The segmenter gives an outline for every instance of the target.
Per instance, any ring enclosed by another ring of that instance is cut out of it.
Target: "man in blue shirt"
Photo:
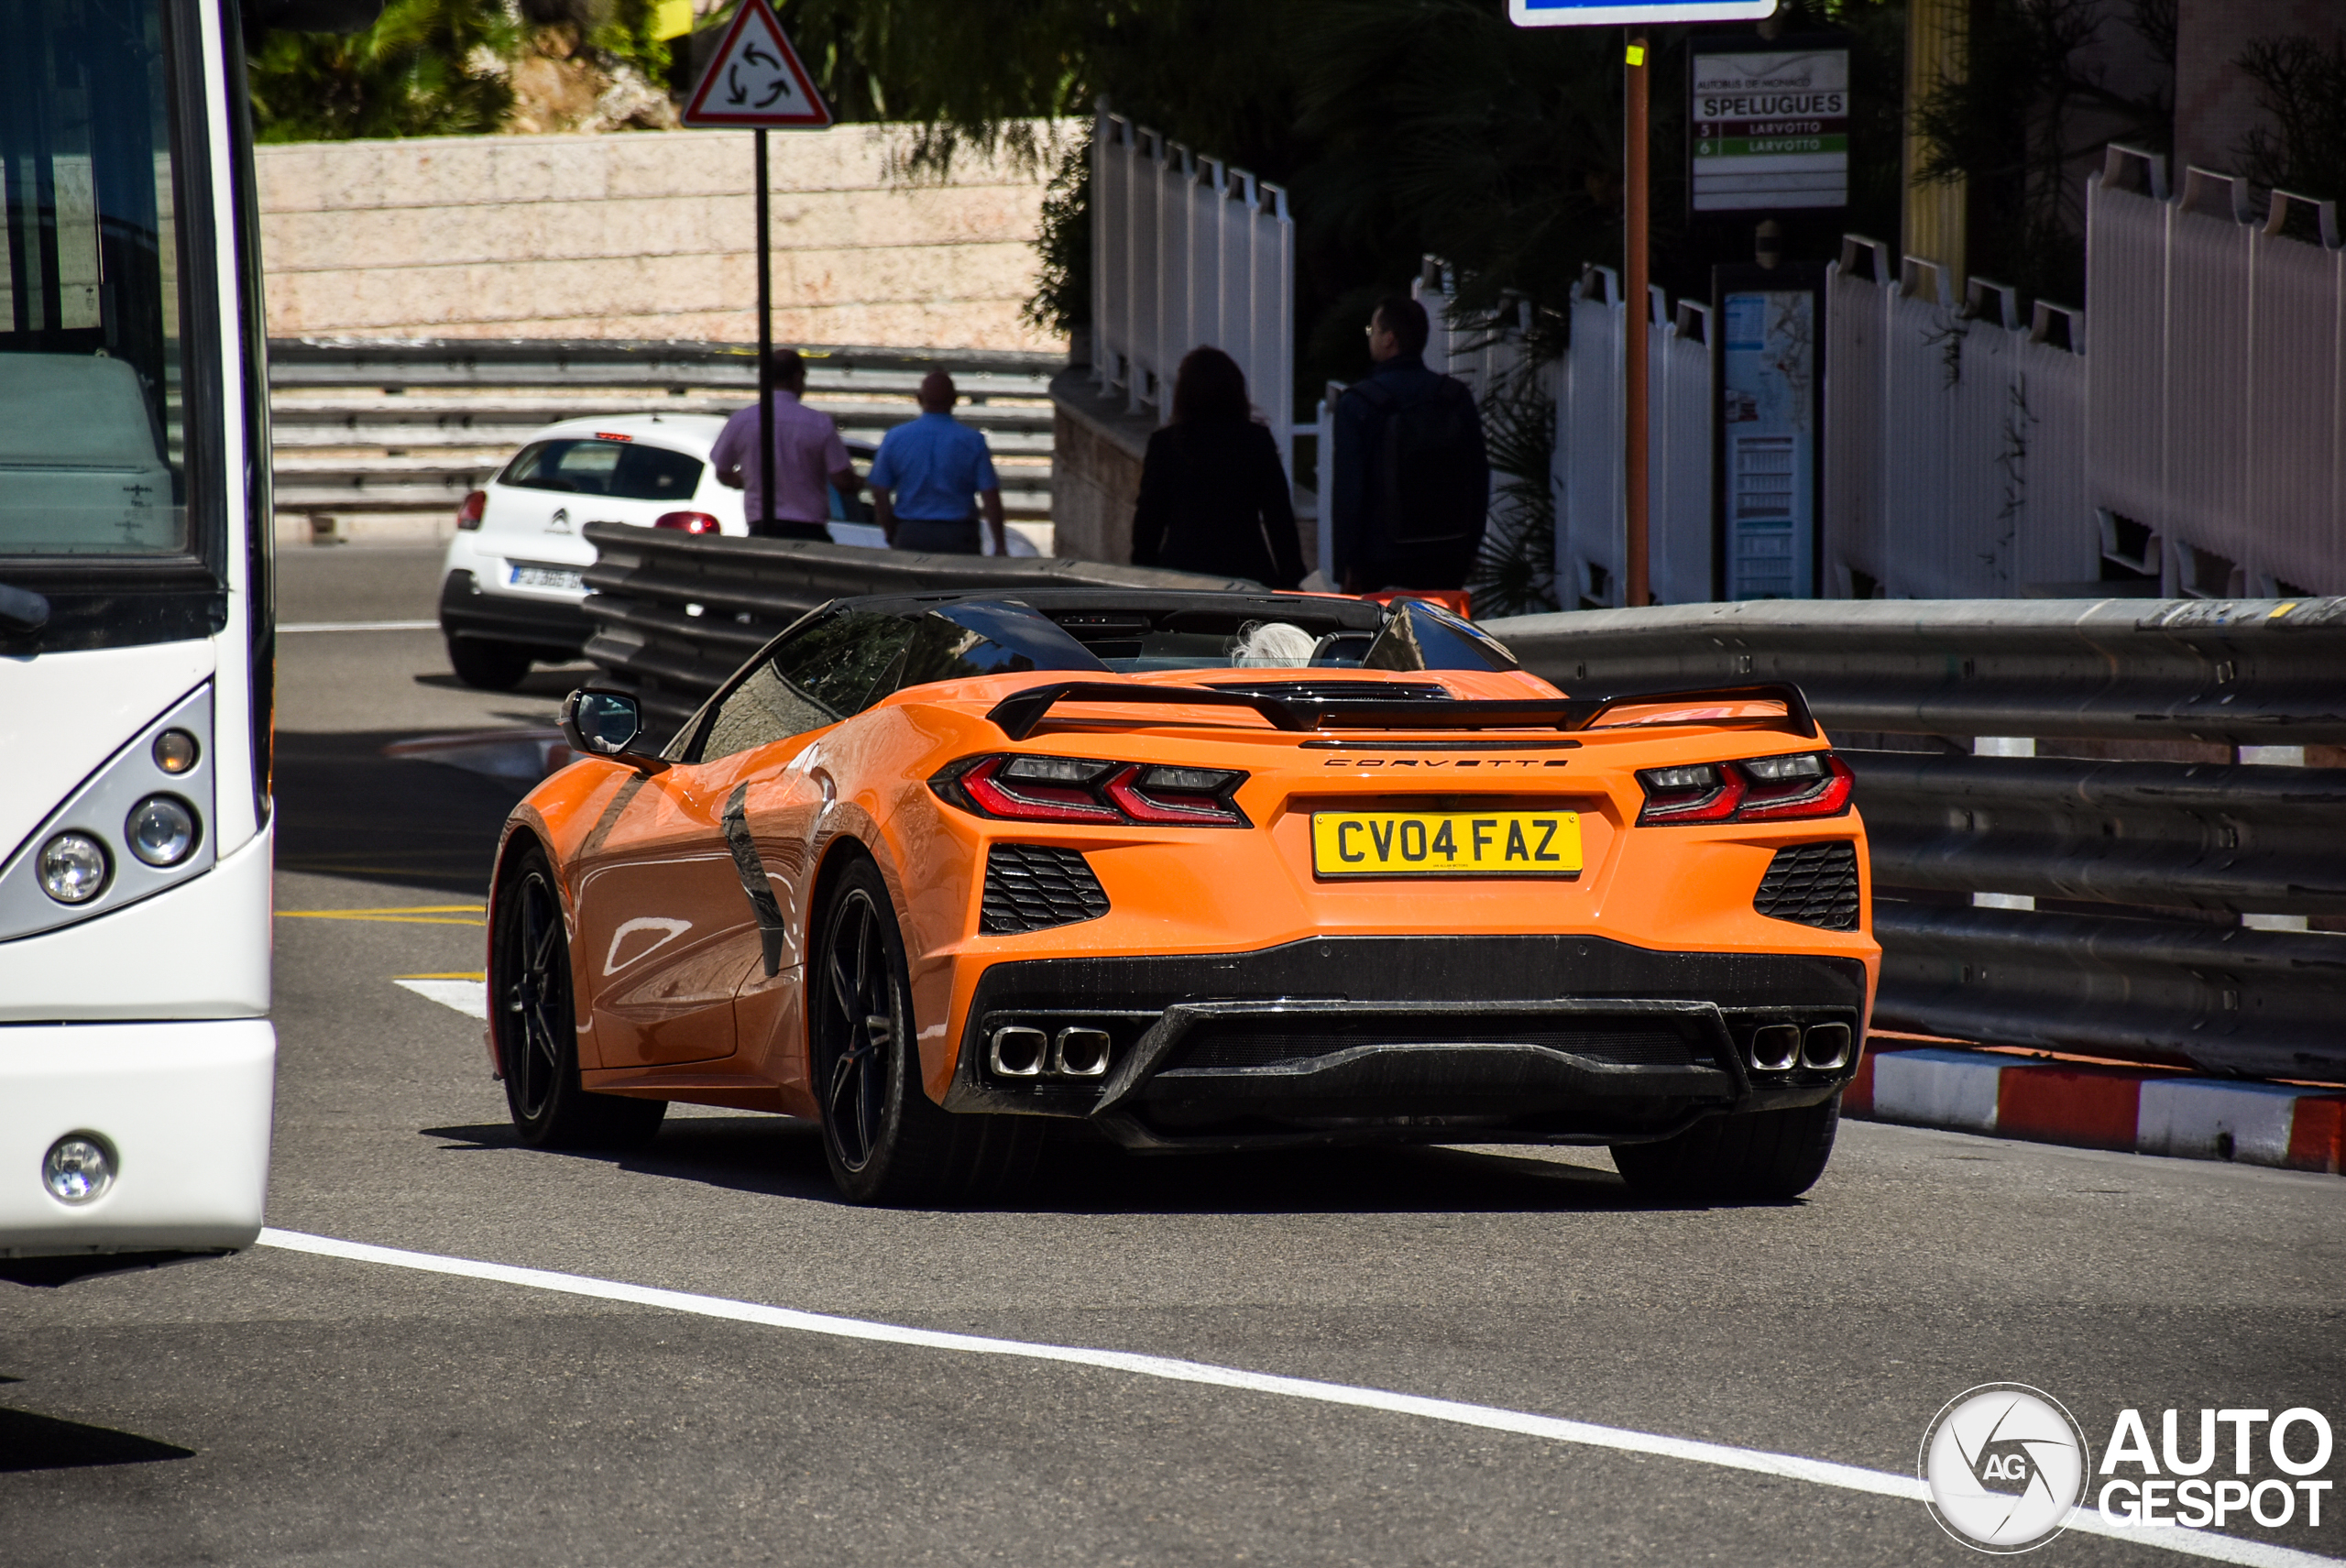
[[[911,551],[977,554],[981,553],[977,507],[991,531],[996,555],[1007,554],[1006,524],[999,484],[982,433],[952,417],[958,391],[950,377],[940,371],[927,375],[917,394],[922,415],[886,433],[869,475],[877,521],[893,548]]]

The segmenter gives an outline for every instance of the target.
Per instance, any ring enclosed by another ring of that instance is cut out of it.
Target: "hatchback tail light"
[[[1066,824],[1233,827],[1252,825],[1232,797],[1248,775],[1244,772],[1047,756],[994,754],[961,760],[931,779],[931,788],[948,803],[976,815],[1009,820]]]
[[[680,510],[663,514],[655,520],[654,528],[678,531],[694,535],[715,534],[721,532],[720,521],[713,515],[698,511]]]
[[[477,531],[482,526],[488,497],[485,491],[476,489],[466,496],[455,512],[455,527],[460,531]]]
[[[1846,764],[1829,751],[1642,770],[1637,775],[1646,799],[1637,822],[1641,826],[1799,819],[1835,817],[1847,810],[1855,778]]]

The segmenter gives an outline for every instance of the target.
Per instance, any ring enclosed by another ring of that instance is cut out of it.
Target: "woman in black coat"
[[[1304,575],[1288,482],[1276,440],[1268,429],[1254,421],[1243,372],[1226,352],[1201,346],[1184,356],[1176,378],[1171,423],[1154,431],[1148,443],[1134,523],[1133,564],[1255,580],[1282,590],[1298,587]]]

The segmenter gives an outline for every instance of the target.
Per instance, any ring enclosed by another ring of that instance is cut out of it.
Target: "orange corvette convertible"
[[[1850,780],[1791,685],[1570,696],[1524,670],[1493,637],[1432,605],[1303,595],[1059,590],[837,600],[773,638],[656,751],[630,695],[589,688],[567,700],[564,728],[583,759],[534,789],[509,819],[494,871],[488,966],[492,1049],[521,1137],[542,1146],[618,1146],[650,1137],[672,1101],[815,1118],[839,1189],[859,1202],[954,1201],[1015,1180],[1054,1128],[1105,1137],[1134,1150],[1409,1142],[1605,1144],[1632,1185],[1660,1194],[1767,1200],[1803,1191],[1824,1169],[1867,1020],[1879,951],[1868,932],[1867,861]]]

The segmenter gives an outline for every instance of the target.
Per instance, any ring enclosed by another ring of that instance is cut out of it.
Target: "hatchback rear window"
[[[639,442],[623,443],[590,438],[567,438],[533,443],[516,456],[499,479],[507,486],[647,501],[683,501],[697,490],[704,465],[698,459],[673,450]]]

